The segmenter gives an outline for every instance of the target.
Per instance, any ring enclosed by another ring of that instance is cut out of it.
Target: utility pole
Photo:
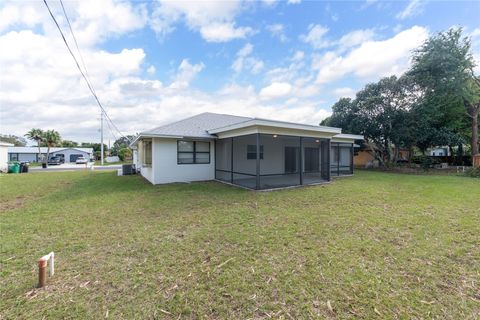
[[[101,148],[101,164],[103,167],[104,163],[104,151],[103,134],[103,118],[104,114],[102,109],[101,116]]]

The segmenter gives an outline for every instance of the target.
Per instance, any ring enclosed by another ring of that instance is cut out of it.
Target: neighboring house
[[[332,175],[353,175],[353,146],[355,140],[363,140],[362,136],[345,134],[341,134],[341,129],[337,128],[288,122],[210,113],[203,113],[189,118],[140,133],[133,142],[135,164],[143,176],[153,184],[210,180],[219,180],[252,189],[265,189],[319,183],[329,181]]]
[[[14,146],[13,144],[1,141],[0,142],[0,172],[7,172],[8,170],[8,148]]]
[[[8,149],[9,161],[19,161],[38,162],[47,155],[47,147],[41,147],[40,150],[42,156],[39,156],[38,147],[9,147]],[[58,147],[50,148],[50,157],[56,156],[63,157],[65,162],[75,162],[78,157],[84,157],[88,160],[92,158],[93,154],[93,148],[72,148]]]
[[[372,167],[376,166],[374,164],[375,158],[371,151],[363,149],[355,153],[354,160],[354,166],[357,167]],[[397,161],[402,162],[408,161],[409,160],[410,152],[408,149],[400,148],[398,153],[398,157]],[[395,148],[394,146],[392,152],[395,153]],[[378,166],[378,162],[377,160],[377,164]]]
[[[449,156],[451,155],[450,150],[448,146],[443,146],[439,147],[431,148],[429,151],[430,156],[437,157],[444,157]]]

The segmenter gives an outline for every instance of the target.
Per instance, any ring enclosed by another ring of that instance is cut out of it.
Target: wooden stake
[[[47,271],[47,259],[43,259],[43,256],[38,262],[39,274],[39,278],[38,287],[41,288],[45,286],[46,285]]]

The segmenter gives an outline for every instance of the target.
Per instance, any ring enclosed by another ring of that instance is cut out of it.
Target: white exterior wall
[[[28,161],[29,162],[36,162],[37,160],[37,154],[21,153],[19,153],[18,156],[18,161],[24,162]]]
[[[177,164],[177,139],[153,138],[152,149],[152,167],[154,170],[150,173],[153,177],[153,184],[159,184],[177,182],[205,181],[214,179],[214,163],[215,159],[214,148],[214,140],[210,141],[210,164]]]
[[[284,155],[286,146],[290,146],[299,147],[299,139],[291,140],[283,140],[280,138],[277,140],[269,138],[265,139],[260,138],[260,143],[264,149],[264,158],[260,160],[260,166],[261,174],[283,174],[285,171],[285,157]],[[234,171],[253,174],[256,174],[256,159],[247,159],[247,145],[256,145],[256,138],[251,136],[235,137],[234,140]]]
[[[8,146],[6,146],[0,145],[0,171],[5,172],[7,172],[8,168]]]

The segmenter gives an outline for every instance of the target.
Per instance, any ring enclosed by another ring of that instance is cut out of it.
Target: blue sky
[[[104,0],[100,1],[64,2],[93,84],[109,115],[124,134],[130,134],[205,111],[271,118],[315,124],[330,114],[332,104],[342,96],[352,96],[367,83],[392,74],[400,75],[408,68],[410,53],[431,34],[455,26],[461,26],[472,39],[472,51],[478,62],[480,55],[480,2],[476,1],[297,1],[239,1],[205,2],[172,1],[136,2]],[[55,128],[66,138],[81,141],[98,141],[98,111],[42,3],[36,2],[1,2],[0,7],[0,63],[3,71],[0,76],[1,133],[22,134],[31,127]],[[72,47],[73,41],[58,1],[48,1]],[[113,131],[107,135],[112,139],[119,135]]]

